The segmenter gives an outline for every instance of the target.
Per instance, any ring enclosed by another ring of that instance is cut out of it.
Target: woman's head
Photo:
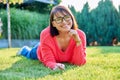
[[[52,10],[50,16],[50,32],[52,36],[55,36],[59,34],[58,30],[54,24],[55,22],[56,26],[58,24],[59,25],[63,23],[64,22],[68,22],[68,24],[71,23],[70,27],[71,25],[71,29],[77,29],[78,25],[77,27],[76,21],[73,15],[70,10],[66,7],[65,6],[57,5],[59,6],[55,6]],[[62,18],[61,16],[62,14]],[[64,19],[64,20],[63,21],[63,19]],[[71,22],[70,23],[70,21],[71,21]]]

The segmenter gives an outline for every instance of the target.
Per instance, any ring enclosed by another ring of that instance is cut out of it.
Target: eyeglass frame
[[[54,21],[58,24],[62,23],[64,18],[65,21],[68,21],[73,18],[69,15],[65,15],[62,17],[56,17],[58,18],[52,20]],[[61,18],[61,21],[59,22],[56,21],[58,20],[56,19]],[[70,17],[66,19],[65,17]]]

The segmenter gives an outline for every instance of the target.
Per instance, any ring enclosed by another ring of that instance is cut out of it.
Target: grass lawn
[[[100,47],[87,47],[87,62],[84,66],[80,66],[80,67],[72,65],[65,63],[66,65],[66,69],[64,70],[59,70],[53,71],[45,67],[37,60],[29,60],[24,57],[19,56],[21,57],[16,56],[16,52],[17,52],[19,48],[14,48],[6,49],[8,48],[0,49],[0,80],[120,80],[120,47],[115,47],[109,46],[111,47],[105,46],[107,47],[104,46]]]

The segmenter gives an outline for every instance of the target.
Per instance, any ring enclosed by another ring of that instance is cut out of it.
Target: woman
[[[78,66],[82,65],[86,63],[86,37],[84,32],[79,29],[76,23],[76,21],[74,17],[69,9],[63,6],[59,5],[53,8],[50,15],[50,26],[49,26],[42,31],[40,35],[40,44],[36,45],[34,48],[30,49],[29,47],[25,46],[19,51],[18,55],[22,55],[27,57],[28,58],[33,59],[37,59],[45,65],[45,66],[54,70],[59,69],[65,69],[65,65],[61,62],[67,62]]]

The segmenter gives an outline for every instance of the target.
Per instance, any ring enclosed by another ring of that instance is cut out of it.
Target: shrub
[[[20,10],[13,8],[9,11],[11,11],[10,16],[11,14],[11,35],[12,39],[39,39],[39,35],[41,31],[42,30],[47,26],[48,26],[49,15],[47,14],[42,14],[34,12],[24,11],[26,10]],[[3,38],[7,38],[7,12],[5,10],[1,10],[0,15],[1,19],[2,17],[3,27]]]

